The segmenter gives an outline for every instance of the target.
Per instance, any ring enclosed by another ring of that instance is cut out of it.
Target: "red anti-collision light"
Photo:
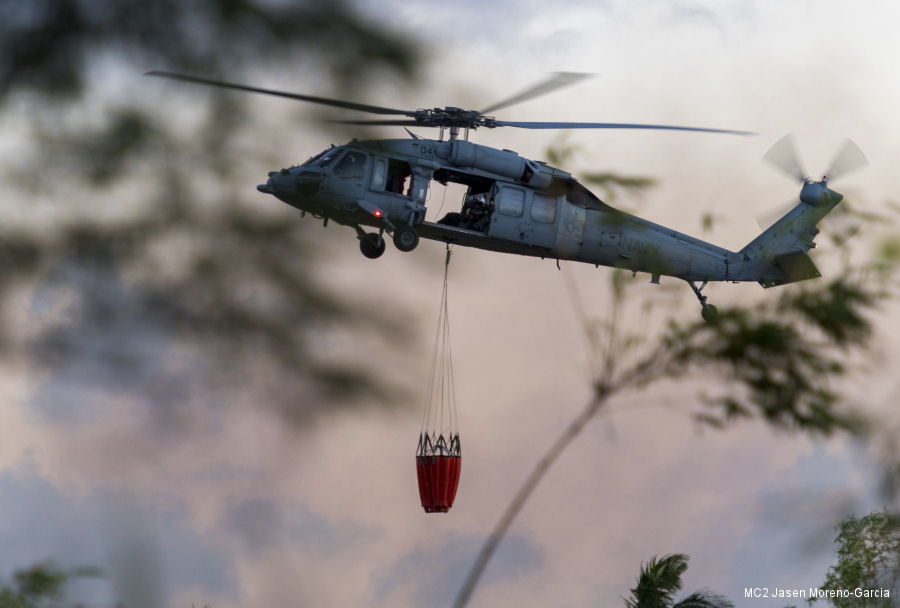
[[[376,209],[374,213],[374,215],[377,219],[378,218],[382,216],[382,212],[380,209]]]

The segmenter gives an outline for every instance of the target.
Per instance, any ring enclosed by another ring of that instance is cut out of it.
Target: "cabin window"
[[[334,175],[342,178],[355,179],[362,179],[365,174],[365,163],[366,159],[365,155],[359,152],[350,151],[343,156],[334,169]]]
[[[371,183],[371,190],[384,190],[387,176],[387,163],[385,159],[376,157],[374,163],[374,168]]]
[[[513,188],[503,188],[497,209],[499,213],[510,216],[521,216],[524,208],[524,191]]]
[[[556,215],[556,198],[548,196],[543,194],[535,193],[531,210],[531,217],[534,221],[544,223],[553,223]]]

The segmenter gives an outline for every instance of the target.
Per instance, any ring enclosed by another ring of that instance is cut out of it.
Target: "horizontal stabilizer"
[[[807,253],[800,251],[794,251],[775,256],[772,261],[781,272],[782,276],[777,279],[770,279],[759,282],[765,287],[769,287],[811,279],[820,277],[821,274],[813,261]]]

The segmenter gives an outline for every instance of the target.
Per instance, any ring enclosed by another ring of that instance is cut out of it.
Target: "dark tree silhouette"
[[[242,395],[245,402],[276,407],[298,421],[307,421],[327,403],[329,410],[393,398],[396,389],[359,363],[324,352],[332,327],[352,328],[363,342],[368,336],[404,335],[405,327],[384,309],[374,309],[360,297],[327,289],[309,264],[325,246],[295,212],[258,199],[252,183],[240,177],[249,162],[264,176],[265,162],[289,162],[270,147],[287,142],[287,133],[261,133],[257,118],[245,108],[249,96],[185,87],[137,76],[147,70],[159,68],[258,81],[258,74],[307,66],[341,94],[356,95],[376,80],[409,78],[415,71],[420,52],[406,37],[369,22],[343,2],[266,3],[258,0],[175,2],[41,0],[27,4],[0,1],[0,111],[26,133],[20,155],[2,160],[6,220],[0,225],[0,353],[9,363],[23,356],[45,368],[56,382],[77,387],[79,396],[126,395],[149,403],[162,416],[193,395]],[[58,412],[75,406],[69,390],[47,390],[37,394],[38,403]],[[23,330],[17,307],[24,291],[35,305]],[[30,216],[35,204],[53,215]],[[63,306],[69,315],[42,314]],[[189,102],[185,119],[176,100]],[[355,322],[364,309],[366,324]]]

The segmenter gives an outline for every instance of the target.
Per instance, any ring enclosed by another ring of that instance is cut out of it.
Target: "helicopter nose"
[[[270,178],[268,179],[266,184],[261,184],[257,186],[257,190],[263,193],[270,194],[275,194],[275,189],[272,182],[272,176],[271,178],[273,172],[269,172]]]

